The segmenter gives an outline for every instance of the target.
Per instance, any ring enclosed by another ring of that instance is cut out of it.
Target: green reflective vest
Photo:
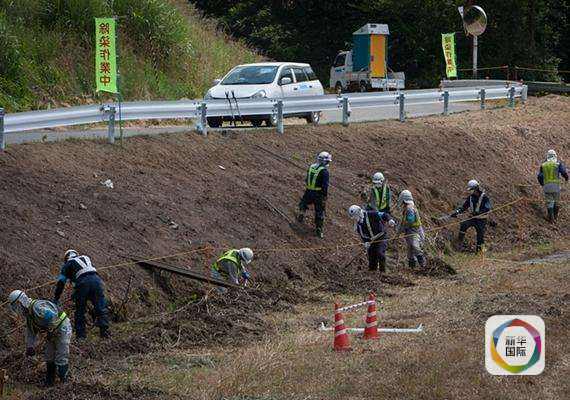
[[[325,167],[323,166],[316,166],[311,165],[308,170],[307,177],[306,188],[310,190],[320,191],[323,188],[317,187],[316,183],[318,176],[321,171],[325,169]]]
[[[232,262],[236,264],[238,268],[238,270],[241,270],[241,263],[238,250],[236,249],[231,249],[222,254],[223,255],[219,258],[217,260],[212,266],[213,270],[220,271],[220,267],[219,264],[223,261],[228,261]]]
[[[415,212],[415,218],[414,222],[409,222],[407,219],[407,214],[408,208],[407,205],[404,209],[402,218],[402,222],[406,227],[418,229],[422,225],[420,216],[418,211],[416,207],[411,209]]]
[[[385,210],[389,205],[389,191],[386,184],[382,186],[382,191],[375,187],[373,187],[373,192],[375,203],[376,209],[379,211]]]
[[[543,174],[544,179],[543,180],[544,185],[549,184],[560,184],[560,180],[558,172],[559,170],[559,163],[552,161],[546,161],[541,166]]]
[[[53,323],[51,327],[47,327],[43,325],[38,322],[38,315],[36,315],[34,311],[34,307],[38,300],[31,300],[30,304],[28,314],[26,319],[29,329],[36,334],[42,331],[52,332],[56,331],[67,318],[66,313],[62,311],[58,313],[57,320]]]

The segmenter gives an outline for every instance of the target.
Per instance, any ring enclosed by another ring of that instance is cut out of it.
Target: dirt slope
[[[92,141],[12,146],[0,158],[2,181],[0,188],[0,300],[15,288],[36,286],[55,278],[63,251],[70,246],[91,255],[96,266],[103,267],[123,262],[132,255],[153,257],[185,252],[210,244],[218,249],[248,245],[258,252],[252,268],[256,286],[246,293],[226,300],[215,297],[212,303],[204,302],[205,288],[177,278],[153,277],[138,267],[114,268],[103,273],[116,313],[115,317],[141,318],[158,312],[172,312],[192,299],[197,303],[177,314],[187,321],[181,338],[179,323],[166,318],[144,322],[152,334],[195,344],[263,335],[266,327],[257,314],[311,299],[311,288],[339,291],[364,291],[391,284],[406,285],[414,284],[395,271],[381,280],[360,275],[355,269],[363,264],[363,257],[344,270],[340,268],[363,248],[342,246],[355,241],[346,207],[359,202],[357,194],[373,172],[381,169],[395,189],[412,189],[429,229],[437,225],[430,219],[452,210],[464,195],[465,182],[473,177],[481,181],[497,206],[525,196],[531,199],[500,211],[494,217],[499,227],[489,230],[489,249],[504,249],[530,241],[538,242],[568,233],[566,214],[556,229],[544,223],[535,173],[546,150],[555,147],[563,159],[570,152],[570,98],[546,97],[518,108],[412,120],[403,124],[395,122],[343,126],[290,127],[282,137],[271,131],[214,133],[205,138],[190,134],[129,139],[122,147]],[[321,149],[332,152],[331,180],[335,187],[330,191],[325,240],[314,238],[310,230],[289,223],[269,206],[268,201],[293,220],[303,184],[304,169]],[[117,350],[116,356],[146,351],[150,342],[160,346],[162,341],[147,337],[139,341],[132,338],[117,339],[120,343],[102,345],[93,355]],[[211,262],[214,253],[201,252],[168,260],[203,272]],[[0,333],[0,347],[9,360],[14,360],[14,338],[7,338],[12,326],[4,321]],[[212,334],[222,325],[234,330],[236,337]],[[456,226],[437,234],[440,239],[456,231]],[[114,182],[113,190],[100,185],[106,178]],[[51,296],[51,287],[38,290],[36,294]],[[291,161],[286,162],[258,146]]]

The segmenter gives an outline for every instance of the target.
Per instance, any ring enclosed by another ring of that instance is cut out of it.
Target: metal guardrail
[[[453,88],[442,90],[427,90],[363,93],[301,97],[294,97],[279,99],[239,99],[239,112],[235,106],[231,107],[226,100],[205,100],[128,102],[121,105],[121,120],[175,119],[193,119],[197,121],[197,130],[205,136],[208,130],[207,117],[231,117],[259,115],[275,116],[277,121],[277,131],[283,134],[283,117],[289,114],[298,114],[323,111],[338,111],[342,113],[342,121],[345,126],[349,125],[351,110],[361,108],[390,107],[399,109],[399,121],[405,121],[405,105],[442,104],[442,113],[447,116],[449,109],[449,103],[479,101],[483,110],[487,100],[500,99],[509,99],[509,106],[514,106],[515,98],[519,97],[525,102],[528,89],[526,85],[476,88]],[[115,122],[118,118],[119,106],[115,103],[100,105],[91,105],[40,111],[36,111],[7,114],[0,107],[0,150],[5,149],[5,134],[58,127],[98,123],[108,123],[108,141],[113,144],[115,136]]]

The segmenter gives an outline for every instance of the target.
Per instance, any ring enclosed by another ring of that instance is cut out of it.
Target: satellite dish
[[[487,16],[485,12],[481,7],[477,6],[473,6],[464,10],[463,15],[463,24],[466,31],[470,34],[474,36],[478,36],[482,34],[485,30],[487,25]]]

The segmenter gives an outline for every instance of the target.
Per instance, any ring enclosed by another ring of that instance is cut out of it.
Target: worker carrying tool
[[[368,200],[369,208],[374,209],[381,212],[390,213],[391,201],[391,190],[384,176],[381,172],[375,172],[372,177],[372,186],[369,193]]]
[[[487,224],[488,214],[491,210],[492,206],[490,198],[482,189],[477,180],[470,180],[467,185],[467,191],[471,192],[462,205],[449,215],[452,217],[456,217],[465,211],[470,210],[470,218],[461,222],[457,241],[458,249],[462,249],[466,231],[471,227],[475,227],[476,233],[477,251],[481,251],[484,245],[484,238]]]
[[[559,161],[555,150],[550,149],[546,155],[546,161],[541,164],[537,177],[538,181],[543,188],[544,195],[547,209],[548,221],[552,223],[555,223],[558,217],[559,209],[559,205],[561,186],[560,188],[561,181],[560,176],[564,177],[568,183],[569,176],[565,166],[562,162]]]
[[[249,248],[242,248],[240,249],[231,249],[222,254],[211,266],[211,276],[219,279],[223,277],[236,285],[240,285],[240,278],[243,279],[243,285],[246,286],[250,278],[250,273],[246,270],[246,265],[252,262],[254,256],[253,251]]]
[[[95,316],[95,325],[99,327],[100,337],[105,338],[109,336],[109,327],[107,305],[104,293],[104,286],[102,281],[88,256],[84,255],[79,256],[78,252],[70,249],[65,252],[64,258],[64,262],[59,274],[54,295],[54,303],[59,304],[59,300],[64,290],[66,284],[69,279],[74,285],[74,289],[72,298],[75,302],[75,324],[76,336],[79,340],[87,338],[86,329],[86,323],[85,314],[87,310],[87,301],[91,302],[94,308]]]
[[[317,162],[311,165],[307,171],[306,180],[306,189],[299,205],[298,223],[304,222],[304,214],[309,205],[313,204],[315,211],[315,224],[317,237],[324,238],[323,228],[325,215],[326,203],[328,193],[329,181],[329,174],[328,167],[332,159],[331,155],[327,152],[322,151],[317,157]]]
[[[421,220],[418,209],[416,208],[412,194],[409,190],[404,190],[399,194],[398,201],[398,205],[402,210],[402,216],[398,231],[399,234],[403,233],[407,245],[408,259],[408,264],[410,268],[415,268],[417,259],[418,264],[423,268],[427,266],[427,262],[423,250],[423,243],[425,240],[425,236]]]
[[[375,271],[386,272],[386,252],[388,240],[388,235],[385,223],[392,227],[396,225],[395,221],[391,218],[390,214],[373,210],[365,210],[357,205],[351,205],[348,210],[349,217],[355,221],[354,229],[359,235],[364,244],[368,256],[369,266],[369,271]]]
[[[69,368],[69,350],[72,333],[71,324],[65,312],[59,310],[57,305],[47,300],[31,299],[21,290],[14,290],[9,295],[8,300],[10,308],[16,315],[23,317],[26,321],[26,356],[31,357],[35,355],[35,348],[40,334],[46,334],[45,347],[45,359],[47,367],[45,381],[45,386],[54,386],[57,374],[61,382],[66,382]]]

